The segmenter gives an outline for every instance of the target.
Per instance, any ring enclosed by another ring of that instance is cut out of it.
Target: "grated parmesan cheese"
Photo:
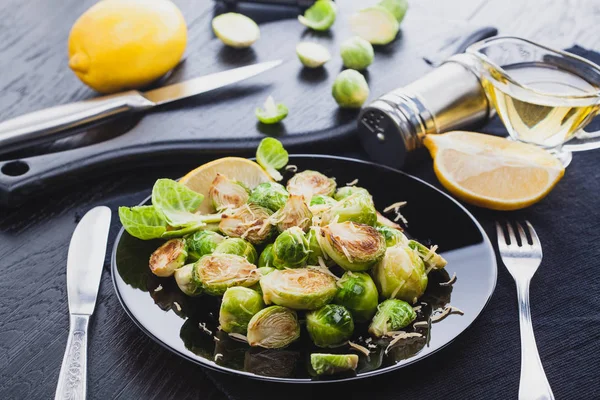
[[[350,182],[346,183],[346,186],[355,186],[358,182],[359,180],[357,179],[355,179]]]
[[[217,353],[216,355],[215,353],[214,360],[216,363],[218,360],[223,358],[223,354],[219,353]]]
[[[181,311],[182,309],[180,305],[178,304],[180,303],[174,302],[173,303],[175,307],[176,307],[177,311]]]
[[[408,203],[405,201],[399,201],[401,202],[397,202],[390,205],[383,210],[385,214],[386,213],[390,211],[393,210],[394,210],[396,213],[398,209],[406,205]]]
[[[201,329],[206,333],[209,335],[211,335],[213,334],[211,330],[210,330],[206,327],[206,323],[202,322],[201,322],[198,324],[200,329]],[[215,337],[215,339],[216,339],[218,340],[219,339]]]
[[[352,348],[357,350],[362,353],[368,357],[369,357],[370,353],[370,352],[366,347],[362,346],[350,341],[348,341],[349,346]]]
[[[295,165],[287,165],[285,168],[286,171],[291,171],[295,173],[296,171],[297,173],[298,167]]]
[[[228,333],[228,335],[232,338],[237,340],[240,341],[247,343],[248,340],[246,336],[238,333]]]
[[[159,284],[158,287],[157,286],[154,290],[154,292],[158,292],[162,290],[163,290],[163,288],[161,284]]]
[[[428,328],[429,325],[427,321],[418,321],[413,324],[413,329],[426,328]]]
[[[435,253],[435,252],[438,248],[438,246],[436,245],[432,246],[431,246],[428,253],[427,254],[423,259],[424,262],[427,262]]]
[[[453,273],[453,274],[452,278],[448,281],[447,282],[443,282],[439,283],[439,286],[448,287],[446,286],[451,286],[456,282],[457,278],[456,273]]]
[[[405,339],[407,339],[413,337],[420,337],[424,336],[419,333],[413,332],[408,333],[403,331],[396,331],[391,342],[389,343],[384,352],[386,355],[391,348],[391,347],[399,341]]]

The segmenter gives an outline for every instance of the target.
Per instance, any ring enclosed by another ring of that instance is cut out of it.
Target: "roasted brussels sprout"
[[[345,67],[357,70],[362,70],[368,67],[373,62],[374,56],[374,50],[372,44],[357,35],[342,42],[340,49],[341,58]]]
[[[380,295],[386,298],[395,298],[404,300],[410,303],[415,303],[424,293],[428,283],[428,279],[425,270],[424,264],[417,252],[407,246],[397,245],[387,249],[383,258],[373,267],[372,276]]]
[[[318,270],[309,268],[301,268],[297,269],[276,270],[260,279],[260,283],[263,293],[263,298],[266,304],[275,304],[299,310],[314,310],[320,308],[331,301],[334,297],[337,291],[336,281],[332,276]]]
[[[359,358],[354,354],[329,354],[313,353],[311,356],[311,366],[317,375],[331,375],[342,372],[356,370]]]
[[[392,221],[378,212],[377,213],[377,219],[376,226],[383,226],[402,231],[403,230],[401,226],[395,222]]]
[[[329,196],[325,195],[314,195],[311,199],[310,203],[310,207],[314,206],[325,205],[332,206],[336,204],[337,202],[335,199]]]
[[[320,265],[319,258],[325,259],[324,254],[320,246],[318,237],[319,233],[319,227],[311,227],[309,231],[306,236],[308,243],[309,249],[309,253],[307,263],[309,265],[315,266]]]
[[[322,195],[331,196],[335,192],[336,186],[335,180],[324,175],[319,172],[311,170],[306,170],[296,174],[287,182],[287,189],[290,194],[302,196],[307,203],[314,195]]]
[[[339,288],[333,302],[341,305],[345,307],[352,313],[353,317],[356,322],[365,322],[370,320],[376,312],[378,304],[378,291],[371,277],[366,272],[346,272],[337,283]]]
[[[300,326],[297,317],[296,312],[285,307],[277,306],[271,306],[261,310],[252,317],[248,324],[247,335],[248,342],[253,348],[257,346],[267,348],[282,348],[287,346],[300,337]]]
[[[335,200],[340,201],[354,194],[359,193],[366,195],[371,196],[369,192],[365,189],[361,187],[355,186],[345,186],[337,189],[337,190],[333,196]]]
[[[279,235],[273,244],[272,250],[273,254],[273,262],[275,267],[279,269],[286,268],[293,268],[305,265],[309,255],[309,244],[302,230],[298,227],[291,227]]]
[[[247,331],[248,323],[255,314],[265,307],[264,303],[260,294],[253,290],[245,287],[238,286],[228,288],[225,292],[222,299],[219,316],[219,322],[222,330],[229,333],[237,333],[245,335]]]
[[[407,241],[409,247],[417,252],[423,261],[427,269],[442,269],[447,265],[447,261],[440,255],[436,253],[434,248],[428,248],[422,244],[414,240]]]
[[[404,245],[408,244],[408,240],[404,234],[400,231],[396,229],[390,228],[386,226],[377,226],[376,229],[384,236],[386,243],[386,247],[391,247],[399,244]]]
[[[317,310],[306,313],[306,328],[314,344],[320,347],[334,347],[340,345],[351,337],[354,330],[354,322],[351,313],[345,307],[335,304],[328,304]]]
[[[224,237],[216,232],[203,230],[194,233],[194,234],[186,238],[186,242],[188,250],[188,261],[196,261],[205,255],[212,254],[218,244],[224,241]]]
[[[385,252],[386,247],[384,236],[374,228],[368,225],[348,221],[341,223],[332,223],[319,229],[321,233],[319,240],[321,247],[326,254],[341,267],[350,271],[362,271],[367,270],[381,259]]]
[[[388,332],[397,331],[407,326],[416,319],[416,314],[411,305],[404,301],[395,299],[387,299],[378,306],[377,311],[369,327],[369,333],[377,337],[385,336]]]
[[[219,227],[222,232],[228,236],[233,237],[240,237],[247,240],[255,245],[260,244],[269,238],[272,232],[272,227],[269,222],[272,212],[268,209],[255,204],[247,204],[237,209],[233,210],[231,214],[223,214]]]
[[[194,264],[192,263],[184,266],[175,270],[174,274],[175,280],[178,286],[183,293],[189,296],[197,296],[202,293],[202,289],[193,279],[193,270]]]
[[[265,276],[272,272],[276,270],[276,268],[263,266],[264,267],[259,267],[258,270],[260,274],[261,278],[263,276]]]
[[[264,182],[255,187],[252,191],[247,202],[256,204],[271,210],[272,211],[277,211],[285,205],[289,195],[284,186],[276,182]]]
[[[156,250],[152,254],[149,261],[149,267],[153,274],[160,277],[168,277],[173,275],[174,271],[184,265],[188,254],[185,240],[181,239],[171,239],[163,244]]]
[[[348,69],[339,73],[334,82],[332,88],[332,95],[340,107],[345,108],[360,108],[368,98],[369,94],[369,87],[366,80],[362,74],[355,70]]]
[[[322,216],[323,223],[351,221],[368,225],[373,226],[376,224],[377,218],[377,213],[371,196],[363,193],[356,193],[343,199],[333,206],[326,212]]]
[[[217,174],[210,187],[208,194],[213,206],[217,211],[221,211],[232,208],[237,208],[247,203],[249,196],[249,190],[240,182],[232,180],[221,174]]]
[[[217,245],[213,253],[214,254],[232,254],[244,257],[252,264],[256,264],[257,257],[257,253],[253,245],[249,242],[243,239],[239,238],[228,238]]]
[[[311,225],[312,221],[312,214],[308,207],[304,201],[302,196],[290,195],[285,205],[273,215],[273,219],[279,231],[282,232],[292,227],[298,227],[306,232]]]
[[[228,287],[239,286],[250,287],[259,281],[260,275],[255,265],[251,264],[243,257],[231,254],[211,254],[203,257],[194,264],[193,275],[194,281],[204,289],[208,294],[215,295],[223,295]]]
[[[268,244],[263,250],[259,257],[257,265],[259,269],[260,268],[266,267],[275,268],[274,263],[273,248],[273,244]]]

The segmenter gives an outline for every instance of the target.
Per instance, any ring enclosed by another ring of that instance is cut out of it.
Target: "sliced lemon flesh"
[[[202,165],[186,174],[179,182],[193,190],[204,195],[205,199],[200,206],[198,210],[202,213],[211,213],[215,211],[211,203],[208,199],[209,190],[212,183],[218,174],[223,175],[230,179],[236,180],[240,182],[250,189],[252,189],[261,183],[273,180],[269,176],[259,165],[254,162],[244,158],[234,157],[225,157]]]
[[[441,184],[456,197],[468,203],[481,207],[498,210],[514,210],[524,208],[536,203],[546,196],[564,175],[564,168],[560,161],[548,152],[535,146],[518,142],[514,142],[503,138],[473,132],[456,131],[438,135],[427,135],[423,141],[434,160],[434,170]]]

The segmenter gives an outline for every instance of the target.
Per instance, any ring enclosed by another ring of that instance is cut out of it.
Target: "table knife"
[[[43,142],[60,138],[76,133],[86,128],[125,113],[145,111],[153,107],[203,93],[232,84],[259,74],[281,64],[281,59],[242,67],[211,74],[144,92],[134,90],[54,107],[26,114],[0,123],[0,153],[4,153]]]
[[[109,207],[99,206],[87,212],[76,227],[71,240],[68,252],[67,269],[67,289],[70,319],[70,329],[55,396],[55,400],[75,399],[84,400],[86,396],[87,354],[87,332],[89,320],[94,311],[98,291],[106,252],[111,216]]]

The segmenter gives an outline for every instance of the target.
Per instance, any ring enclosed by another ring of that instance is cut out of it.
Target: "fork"
[[[525,220],[531,240],[530,242],[521,224],[516,223],[520,241],[519,242],[510,223],[505,224],[508,234],[507,238],[500,224],[496,221],[499,251],[504,264],[515,281],[518,297],[520,320],[521,346],[521,369],[519,389],[519,400],[555,400],[543,368],[536,345],[531,318],[529,295],[530,281],[540,265],[543,256],[540,241],[533,227],[529,222]]]

